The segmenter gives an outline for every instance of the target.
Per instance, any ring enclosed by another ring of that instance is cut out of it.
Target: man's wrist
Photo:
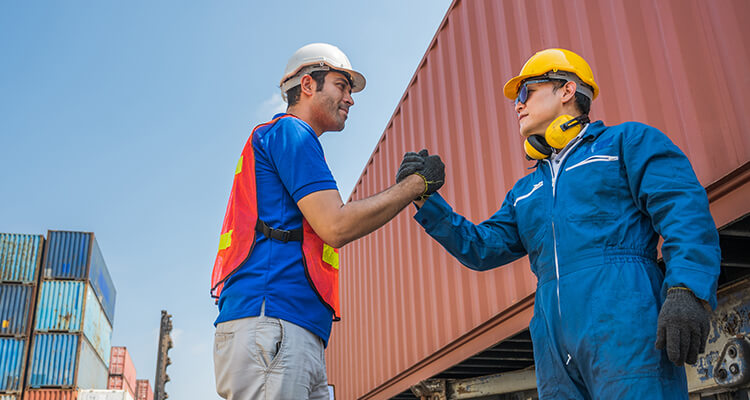
[[[405,185],[409,193],[413,194],[412,198],[416,198],[425,192],[425,180],[418,174],[415,173],[410,175],[403,179],[401,183]]]

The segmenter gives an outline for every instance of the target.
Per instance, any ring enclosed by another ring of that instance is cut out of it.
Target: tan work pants
[[[276,318],[261,316],[229,321],[217,325],[214,344],[214,361],[217,393],[223,398],[229,400],[329,400],[323,343],[320,338],[307,330],[290,322]]]

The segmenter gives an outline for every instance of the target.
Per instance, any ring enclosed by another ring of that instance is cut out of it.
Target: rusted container
[[[35,283],[37,278],[42,255],[44,241],[44,237],[40,235],[0,233],[0,281],[7,282]]]
[[[84,281],[71,281],[50,280],[41,282],[39,301],[36,314],[35,332],[82,332],[93,346],[100,358],[108,365],[110,353],[112,328],[99,302],[91,285]]]
[[[403,152],[427,148],[443,157],[448,175],[441,193],[456,210],[478,224],[497,210],[509,188],[533,165],[525,160],[512,102],[502,96],[503,83],[518,73],[526,60],[539,49],[563,47],[579,53],[590,63],[602,92],[592,105],[591,118],[612,125],[634,119],[661,129],[686,153],[707,190],[717,225],[722,225],[750,211],[750,107],[750,80],[744,78],[750,59],[750,26],[741,18],[750,14],[750,2],[739,0],[708,2],[701,0],[556,0],[513,1],[455,0],[449,10],[386,127],[349,200],[359,200],[392,186]],[[412,206],[374,233],[341,249],[341,277],[342,321],[335,323],[326,355],[329,381],[342,399],[387,399],[529,326],[536,282],[525,259],[488,272],[471,272],[442,250],[412,218]]]
[[[78,389],[28,389],[24,391],[23,400],[77,400]]]
[[[136,395],[135,400],[154,400],[154,395],[150,383],[148,379],[138,379],[136,386]]]
[[[118,390],[127,392],[131,398],[135,398],[135,387],[130,385],[122,375],[110,375],[108,379],[107,389],[114,390]]]
[[[48,241],[45,250],[42,274],[44,279],[58,279],[85,280],[90,282],[110,324],[114,324],[114,315],[116,296],[116,290],[98,244],[93,233],[85,232],[48,231]]]
[[[108,386],[109,389],[128,389],[135,398],[136,382],[136,370],[127,348],[123,346],[113,346],[111,349],[109,366],[110,384],[113,382],[112,377],[120,377],[122,382],[124,382],[124,386],[116,387],[112,387]]]

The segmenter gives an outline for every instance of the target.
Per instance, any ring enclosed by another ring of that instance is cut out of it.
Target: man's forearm
[[[425,191],[425,182],[419,175],[411,175],[399,183],[373,196],[341,205],[341,217],[338,221],[334,222],[337,235],[342,240],[338,247],[371,233],[389,221],[417,197]]]

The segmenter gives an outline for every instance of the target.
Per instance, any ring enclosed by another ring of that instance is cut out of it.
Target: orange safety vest
[[[235,176],[221,232],[219,247],[211,278],[211,294],[217,302],[226,280],[250,257],[255,244],[256,232],[264,232],[258,227],[265,224],[258,217],[254,151],[252,141],[255,130],[273,124],[282,118],[295,117],[289,113],[254,128],[243,150],[235,171]],[[338,278],[339,266],[339,250],[325,244],[303,217],[301,244],[305,273],[309,283],[320,299],[333,313],[333,321],[340,321],[339,282]],[[287,233],[284,237],[289,238],[289,233],[299,233],[294,231],[281,231]],[[271,228],[270,231],[279,231]]]

